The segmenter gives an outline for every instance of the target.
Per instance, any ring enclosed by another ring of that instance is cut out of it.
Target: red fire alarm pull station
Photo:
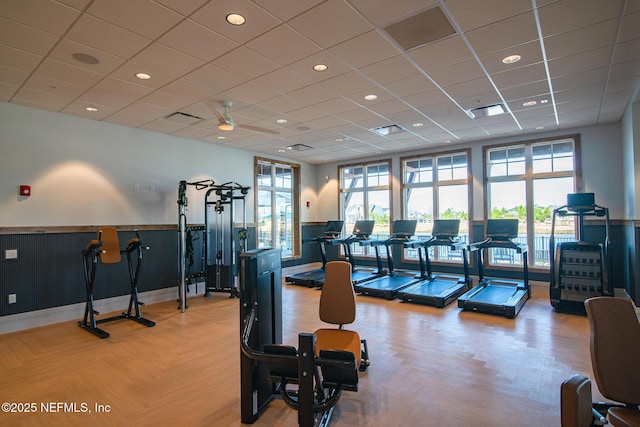
[[[19,189],[21,197],[22,196],[29,197],[31,194],[31,187],[27,185],[20,185]]]

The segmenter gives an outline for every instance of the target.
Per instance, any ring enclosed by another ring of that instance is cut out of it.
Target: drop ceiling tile
[[[95,72],[72,65],[51,59],[46,59],[37,69],[35,74],[53,78],[54,79],[87,87],[94,85],[104,77],[104,74]]]
[[[152,118],[148,116],[141,115],[133,113],[124,109],[122,109],[114,113],[109,116],[104,118],[103,121],[114,124],[124,126],[135,128],[142,126],[150,122]]]
[[[544,42],[548,60],[559,58],[572,55],[579,53],[612,46],[615,38],[617,27],[617,20],[613,19],[585,27],[545,38]]]
[[[318,84],[336,93],[348,94],[364,90],[368,90],[376,86],[376,84],[358,72],[352,71],[322,81]]]
[[[433,82],[426,76],[422,74],[419,74],[411,77],[386,84],[385,88],[395,96],[403,99],[408,96],[414,95],[418,93],[423,93],[428,91],[437,90],[437,88]]]
[[[532,65],[543,61],[542,50],[538,40],[511,47],[503,50],[484,55],[480,59],[485,69],[491,74],[499,72],[508,71],[517,68]],[[521,60],[512,64],[504,64],[502,61],[505,57],[516,54],[521,56]]]
[[[37,91],[49,93],[71,99],[74,99],[83,94],[87,89],[87,87],[78,85],[68,82],[58,80],[40,75],[32,75],[24,85],[25,88],[29,88]]]
[[[155,1],[185,16],[189,15],[199,8],[209,0],[157,0]]]
[[[635,77],[640,76],[640,60],[631,61],[612,65],[610,78],[613,80],[618,79],[630,77]]]
[[[638,11],[633,13],[625,15],[622,22],[622,26],[620,31],[619,42],[624,42],[636,39],[640,37],[640,11]]]
[[[313,105],[336,97],[336,94],[319,85],[311,85],[303,88],[292,91],[286,94],[289,96],[300,101],[301,101],[307,105]]]
[[[457,84],[462,82],[479,78],[485,75],[477,61],[475,59],[440,68],[429,72],[430,77],[439,85],[445,88],[448,86]]]
[[[204,62],[189,55],[187,55],[169,47],[158,43],[154,43],[134,57],[133,61],[161,70],[169,74],[177,76],[181,76],[194,70],[204,65]]]
[[[0,81],[4,83],[17,86],[21,86],[29,76],[29,73],[21,71],[17,69],[6,67],[0,67]]]
[[[69,40],[124,58],[130,58],[147,46],[151,43],[151,39],[142,36],[90,15],[84,13],[66,35]]]
[[[609,67],[603,67],[565,75],[552,79],[552,86],[555,91],[561,91],[604,82],[606,81],[609,71]]]
[[[365,20],[345,2],[341,0],[328,0],[292,19],[288,22],[291,26],[319,45],[324,48],[328,48],[355,37],[372,29],[372,26]]]
[[[195,70],[184,76],[184,79],[215,90],[216,92],[220,92],[227,90],[240,84],[245,80],[239,76],[209,64],[208,64]]]
[[[214,90],[183,79],[178,79],[162,87],[162,91],[166,93],[173,94],[182,98],[190,100],[195,102],[212,96],[217,92]]]
[[[361,68],[393,57],[399,55],[400,51],[392,45],[376,31],[372,30],[348,40],[328,49],[333,54],[345,63],[355,68]],[[375,45],[375,49],[370,48]]]
[[[48,53],[58,40],[58,37],[50,33],[4,18],[0,17],[0,44],[42,56]]]
[[[267,99],[272,98],[278,95],[278,93],[268,86],[263,86],[249,81],[226,91],[226,92],[234,97],[241,99],[250,104],[257,104]]]
[[[552,78],[578,73],[589,70],[597,69],[604,66],[608,66],[611,55],[611,47],[607,47],[560,58],[548,61],[548,65]]]
[[[467,47],[461,36],[453,36],[446,39],[409,51],[408,55],[421,69],[428,72],[437,69],[454,64],[463,62],[473,58],[473,53]]]
[[[363,68],[360,70],[363,74],[379,84],[386,84],[418,75],[421,71],[403,55],[397,55],[393,57]]]
[[[538,39],[538,35],[534,16],[533,12],[528,12],[481,27],[466,33],[466,36],[470,43],[473,50],[480,56],[486,55],[490,53],[506,49]],[[509,33],[508,37],[496,36]]]
[[[268,109],[272,111],[284,113],[288,113],[296,110],[305,106],[304,102],[288,96],[284,95],[280,95],[269,99],[262,102],[261,105]]]
[[[447,86],[446,91],[448,95],[457,100],[472,98],[482,99],[486,97],[499,98],[499,97],[489,79],[483,76],[479,78],[458,83],[454,85]],[[480,101],[484,105],[490,105],[485,102]]]
[[[360,106],[347,99],[342,97],[338,97],[313,105],[315,107],[324,111],[330,114],[336,114],[338,115],[344,112],[349,111],[360,108]]]
[[[84,10],[85,6],[92,0],[58,0],[58,2],[64,4],[77,10]]]
[[[546,37],[561,33],[570,30],[587,26],[602,21],[617,17],[622,9],[622,0],[613,0],[604,2],[597,0],[561,0],[563,1],[554,2],[539,8],[539,14],[542,34]]]
[[[432,7],[438,2],[434,0],[404,0],[400,2],[391,2],[387,0],[348,0],[351,5],[369,20],[379,27],[383,27],[389,24]]]
[[[618,44],[616,47],[613,64],[616,64],[630,61],[640,59],[640,38]]]
[[[146,103],[154,105],[163,108],[167,109],[169,113],[173,112],[178,111],[182,108],[194,103],[189,99],[181,96],[177,96],[173,94],[165,92],[160,90],[156,90],[143,98],[139,101]]]
[[[252,79],[272,71],[279,68],[278,64],[261,55],[243,46],[241,46],[213,61],[211,64],[234,74],[248,79]]]
[[[2,66],[19,70],[26,72],[32,72],[35,68],[44,57],[21,50],[12,48],[8,46],[0,45],[0,66]]]
[[[66,39],[62,39],[57,45],[50,54],[49,58],[77,67],[85,69],[96,73],[107,74],[113,71],[123,64],[125,59]],[[77,60],[72,56],[77,53],[91,55],[100,61],[96,64],[88,64]]]
[[[9,102],[9,101],[13,96],[18,89],[19,87],[20,86],[8,84],[0,81],[0,101],[5,102]]]
[[[210,61],[230,51],[238,46],[238,43],[231,40],[190,19],[183,21],[173,28],[159,39],[160,43],[179,51],[206,62]]]
[[[457,23],[464,32],[494,23],[531,10],[532,5],[530,0],[491,0],[479,2],[471,2],[464,0],[446,0],[444,4],[449,13],[454,16]]]
[[[79,15],[79,11],[60,3],[52,1],[43,2],[38,0],[4,0],[1,8],[0,6],[0,16],[2,16],[29,26],[38,28],[42,30],[59,36],[65,33],[69,27]]]
[[[103,105],[108,107],[117,109],[122,108],[143,97],[153,90],[144,86],[136,85],[120,80],[113,78],[107,78],[86,92],[78,99],[89,103]]]
[[[167,28],[171,28],[183,19],[183,16],[158,3],[151,0],[96,0],[89,6],[88,13],[123,28],[134,32],[150,39],[155,39],[164,33]]]
[[[253,3],[247,0],[217,0],[207,3],[189,17],[195,21],[238,43],[243,44],[279,25],[281,21]],[[229,24],[226,20],[226,16],[231,13],[236,13],[240,11],[247,21],[244,25],[236,26]]]
[[[53,111],[59,111],[72,101],[72,98],[68,98],[45,92],[43,92],[23,87],[13,97],[12,102],[22,105],[31,106],[35,106],[35,108],[42,108]]]
[[[186,125],[179,123],[163,119],[158,119],[141,126],[139,128],[145,129],[151,131],[163,133],[170,133],[182,128],[187,126]]]
[[[501,93],[506,101],[509,102],[522,99],[535,97],[540,95],[549,93],[549,87],[548,82],[546,80],[542,81],[533,82],[523,85],[509,88],[501,91]]]
[[[531,65],[493,74],[491,77],[499,90],[507,89],[513,87],[529,84],[533,82],[546,80],[547,77],[546,70],[543,63],[537,63],[532,65]]]
[[[292,71],[287,68],[279,68],[271,72],[251,80],[255,83],[272,89],[278,93],[286,93],[301,88],[310,84],[310,81],[299,74]]]
[[[102,120],[112,114],[118,110],[102,105],[94,104],[83,101],[77,100],[72,102],[68,105],[62,110],[60,112],[65,114],[69,114],[94,120]],[[98,111],[89,112],[85,109],[90,106],[98,108]]]
[[[256,52],[283,66],[290,64],[320,51],[320,47],[309,40],[298,32],[286,25],[281,25],[246,43],[247,47]]]
[[[254,0],[252,1],[275,16],[277,16],[284,21],[287,21],[293,17],[298,15],[305,11],[314,7],[318,4],[323,2],[325,0],[308,0],[301,2],[298,0],[282,0],[275,2],[271,0]]]

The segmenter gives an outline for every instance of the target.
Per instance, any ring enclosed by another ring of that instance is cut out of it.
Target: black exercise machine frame
[[[129,241],[127,246],[124,250],[120,250],[120,253],[126,253],[131,290],[128,310],[119,315],[97,320],[95,316],[100,314],[94,307],[93,291],[97,269],[98,259],[103,250],[102,232],[98,230],[98,240],[93,242],[86,248],[82,251],[85,283],[86,297],[85,308],[83,320],[78,321],[78,325],[82,328],[96,335],[102,339],[108,338],[111,334],[97,327],[98,324],[123,319],[129,319],[148,327],[155,327],[155,322],[142,317],[140,307],[146,304],[138,300],[138,289],[137,285],[143,256],[143,250],[148,250],[149,246],[142,246],[138,231],[134,230],[136,238]],[[137,259],[134,267],[132,260],[132,252],[137,251]]]
[[[410,299],[407,292],[400,291],[400,299],[405,302],[415,302],[433,305],[439,308],[445,307],[456,299],[460,295],[471,288],[472,282],[469,272],[469,265],[467,251],[467,244],[464,242],[457,241],[452,237],[443,237],[433,236],[425,241],[415,241],[405,242],[404,245],[407,248],[417,249],[420,268],[420,281],[433,280],[433,270],[431,261],[428,254],[428,248],[440,246],[447,247],[452,250],[460,250],[462,253],[463,267],[465,287],[459,291],[445,298],[440,298],[428,296],[416,297]],[[423,258],[421,249],[425,251]]]
[[[252,328],[257,317],[254,307],[244,320],[241,343],[241,349],[244,355],[251,359],[266,362],[270,372],[270,381],[279,384],[278,390],[284,402],[289,406],[298,411],[298,425],[303,427],[320,426],[327,426],[332,415],[334,406],[338,403],[342,390],[357,391],[358,377],[358,369],[354,355],[350,352],[337,350],[321,350],[319,356],[315,356],[315,335],[311,333],[299,333],[299,348],[281,344],[266,345],[262,351],[251,348],[249,342]],[[294,391],[287,389],[287,384],[298,384],[298,389]]]

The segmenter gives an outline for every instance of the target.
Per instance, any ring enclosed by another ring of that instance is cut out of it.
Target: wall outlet
[[[15,304],[17,302],[16,295],[17,294],[9,294],[8,297],[8,304]]]
[[[5,252],[5,260],[16,259],[18,258],[18,249],[6,249]]]

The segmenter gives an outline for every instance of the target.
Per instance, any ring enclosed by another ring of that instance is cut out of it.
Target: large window
[[[460,219],[459,240],[467,242],[469,233],[469,173],[468,152],[441,153],[433,155],[401,159],[402,169],[403,218],[417,220],[416,236],[420,239],[425,239],[431,236],[434,219]],[[431,247],[429,254],[430,260],[449,262],[462,262],[461,251],[452,251],[447,247]],[[407,249],[404,256],[408,258],[417,258],[417,250]]]
[[[488,218],[519,218],[518,243],[528,243],[530,265],[540,268],[549,268],[549,239],[553,209],[565,204],[567,194],[579,191],[579,181],[580,173],[577,153],[579,141],[574,137],[541,141],[498,147],[486,147],[485,152],[487,184],[486,190],[488,213]],[[556,226],[556,242],[575,240],[575,225],[571,217],[560,219]],[[490,262],[498,264],[522,264],[522,257],[499,250],[493,249],[490,255]]]
[[[281,249],[283,258],[298,256],[300,250],[298,241],[299,227],[299,166],[260,158],[256,158],[255,168],[256,182],[256,215],[258,248],[276,248]]]
[[[366,164],[339,166],[340,186],[340,207],[341,217],[345,222],[344,228],[347,233],[351,232],[357,220],[375,220],[375,225],[372,237],[382,239],[388,237],[391,219],[390,168],[390,160]],[[368,251],[366,247],[354,246],[352,252],[367,255]]]

